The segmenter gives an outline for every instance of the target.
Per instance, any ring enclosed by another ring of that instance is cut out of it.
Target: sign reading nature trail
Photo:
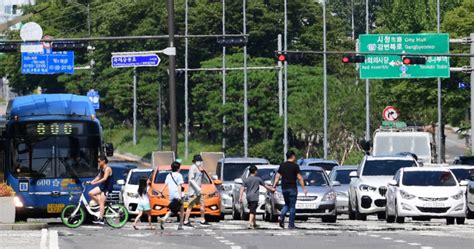
[[[450,78],[450,69],[449,58],[446,56],[426,56],[426,64],[416,65],[404,65],[401,56],[393,55],[366,55],[365,63],[360,63],[360,79],[390,79],[413,78]],[[449,53],[449,38],[448,34],[376,34],[360,35],[359,40],[359,52],[388,53],[415,53],[438,54]]]

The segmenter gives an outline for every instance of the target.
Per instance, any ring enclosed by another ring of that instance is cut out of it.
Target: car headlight
[[[233,185],[222,185],[224,191],[227,192],[231,192],[233,189]]]
[[[348,197],[348,193],[346,192],[336,192],[337,197]]]
[[[451,196],[453,199],[457,200],[461,199],[464,195],[464,191],[460,190],[456,195]]]
[[[154,190],[152,190],[152,196],[159,196],[160,194],[158,191]]]
[[[140,196],[136,193],[132,192],[127,192],[127,195],[130,197],[134,198],[138,198]]]
[[[416,197],[417,196],[408,193],[402,190],[400,190],[400,194],[402,198],[410,200],[408,199],[412,199]]]
[[[328,192],[323,196],[322,201],[332,201],[336,199],[336,194],[337,196],[336,192],[332,191],[330,192]]]
[[[282,193],[276,191],[275,193],[274,191],[274,197],[277,202],[284,202],[284,197]]]
[[[216,191],[208,195],[208,198],[213,198],[218,197],[219,193],[220,192]]]
[[[363,191],[375,191],[376,189],[377,188],[369,185],[363,184],[361,184],[359,187],[360,190]]]

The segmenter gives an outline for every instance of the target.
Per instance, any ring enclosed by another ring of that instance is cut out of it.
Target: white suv
[[[352,179],[349,188],[349,219],[366,220],[367,214],[377,214],[379,219],[385,219],[385,210],[386,200],[385,195],[387,191],[387,184],[393,177],[400,168],[409,167],[417,167],[419,166],[417,162],[413,157],[408,155],[409,156],[365,156],[357,170],[350,173]]]

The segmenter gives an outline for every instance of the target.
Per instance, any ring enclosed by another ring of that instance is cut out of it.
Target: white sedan
[[[148,179],[153,169],[132,169],[128,174],[125,185],[122,190],[122,194],[124,205],[128,210],[129,214],[137,215],[139,211],[137,210],[138,204],[138,186],[140,178],[144,178]]]
[[[433,167],[425,167],[423,168],[404,168],[400,169],[389,183],[386,195],[387,200],[386,211],[386,221],[390,223],[394,222],[403,223],[406,217],[414,217],[420,219],[441,218],[445,218],[448,225],[456,223],[464,225],[466,213],[466,197],[465,193],[466,189],[467,181],[458,182],[454,175],[449,169]]]

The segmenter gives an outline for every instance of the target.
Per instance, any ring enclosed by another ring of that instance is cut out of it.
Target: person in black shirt
[[[295,163],[296,159],[295,151],[289,151],[286,153],[287,161],[281,164],[277,172],[273,186],[275,188],[281,178],[281,183],[282,193],[284,198],[285,204],[282,209],[279,219],[279,223],[280,227],[284,228],[284,220],[288,211],[290,212],[289,218],[289,222],[288,229],[294,229],[295,227],[294,223],[296,214],[296,209],[295,207],[297,199],[298,191],[296,183],[297,179],[298,180],[306,196],[307,192],[303,179],[300,173],[299,165]]]

